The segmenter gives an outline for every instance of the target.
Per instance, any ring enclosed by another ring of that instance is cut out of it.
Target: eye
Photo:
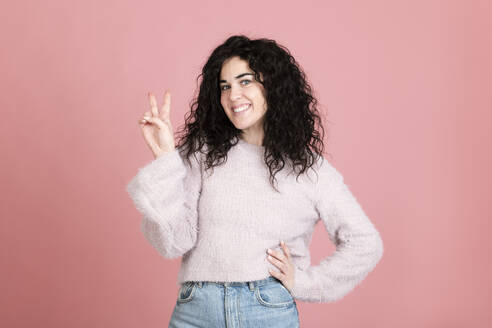
[[[244,80],[243,80],[239,83],[242,83],[244,85],[248,85],[252,82],[250,80],[246,79]],[[228,86],[229,85],[224,85],[220,87],[220,89],[221,91],[225,91]],[[248,83],[243,83],[243,82],[247,82]]]

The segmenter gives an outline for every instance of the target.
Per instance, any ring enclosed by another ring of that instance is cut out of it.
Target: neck
[[[246,142],[250,144],[256,145],[259,146],[263,146],[263,135],[255,135],[253,136],[242,133],[239,137],[240,138]]]

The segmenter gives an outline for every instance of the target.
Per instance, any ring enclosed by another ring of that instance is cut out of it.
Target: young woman
[[[171,97],[168,90],[164,95],[164,102],[160,112],[154,95],[149,94],[151,110],[146,112],[139,121],[143,136],[156,159],[142,167],[126,188],[137,208],[143,215],[141,230],[152,246],[163,256],[170,259],[183,256],[178,278],[180,288],[169,327],[299,327],[299,320],[296,300],[321,303],[338,300],[355,288],[375,266],[383,255],[383,244],[378,232],[344,182],[341,174],[323,158],[323,129],[315,98],[302,70],[286,48],[269,39],[250,39],[241,35],[231,37],[214,50],[203,68],[199,93],[181,131],[180,143],[175,147],[174,131],[170,119]],[[335,252],[315,266],[311,266],[308,246],[315,226],[321,219],[331,240],[337,247]]]

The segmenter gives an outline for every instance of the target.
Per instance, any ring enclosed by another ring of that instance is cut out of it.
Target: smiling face
[[[228,59],[223,63],[220,75],[221,104],[225,112],[229,119],[236,128],[242,130],[242,138],[251,143],[261,145],[264,135],[263,126],[264,116],[267,109],[267,105],[265,97],[265,90],[262,84],[254,79],[254,72],[250,69],[247,61],[243,60],[236,56]],[[260,79],[264,79],[260,73]]]

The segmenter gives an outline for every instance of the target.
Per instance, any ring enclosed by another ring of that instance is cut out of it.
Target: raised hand
[[[164,97],[164,102],[159,112],[156,100],[153,94],[149,92],[149,101],[151,110],[144,113],[143,118],[138,121],[145,141],[156,158],[175,149],[174,133],[170,118],[171,95],[169,90],[166,90]]]

